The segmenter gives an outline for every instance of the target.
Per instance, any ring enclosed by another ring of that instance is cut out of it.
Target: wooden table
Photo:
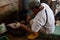
[[[10,40],[26,40],[26,39],[25,35],[24,37],[17,37],[8,32],[7,31],[6,35],[9,39]]]
[[[6,35],[9,39],[10,40],[29,40],[25,37],[27,36],[19,37],[13,36],[13,35],[8,32],[7,31]],[[40,40],[39,36],[38,38],[34,39],[35,40]]]

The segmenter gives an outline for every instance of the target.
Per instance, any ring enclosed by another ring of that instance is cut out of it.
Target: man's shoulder
[[[40,4],[43,5],[47,5],[49,4],[43,3]]]

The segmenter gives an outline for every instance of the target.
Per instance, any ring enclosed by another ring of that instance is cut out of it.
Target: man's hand
[[[20,27],[23,29],[28,29],[29,27],[29,26],[22,24],[20,24]]]
[[[23,30],[24,29],[30,33],[35,33],[29,28],[30,27],[23,24],[20,24],[20,26]]]
[[[24,24],[26,22],[23,20],[19,22],[22,24]]]
[[[24,24],[20,24],[20,27],[23,29],[25,29],[25,25]]]

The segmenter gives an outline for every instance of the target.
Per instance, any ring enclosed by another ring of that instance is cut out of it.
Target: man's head
[[[39,2],[34,1],[30,1],[32,2],[29,2],[29,9],[33,10],[35,7],[36,9],[39,8]]]
[[[40,3],[35,1],[31,1],[30,3],[29,1],[29,9],[33,11],[34,13],[38,13],[37,12],[40,6]]]

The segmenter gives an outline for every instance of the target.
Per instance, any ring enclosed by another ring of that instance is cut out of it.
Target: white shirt
[[[47,4],[43,3],[40,4],[45,7],[44,8],[42,11],[38,12],[38,13],[33,20],[33,24],[32,24],[31,28],[33,32],[37,32],[41,29],[39,28],[43,28],[42,27],[46,22],[46,16],[45,9],[46,9],[48,17],[48,21],[45,27],[47,28],[46,33],[47,34],[53,33],[55,29],[55,27],[54,23],[55,23],[53,11],[51,9]]]

